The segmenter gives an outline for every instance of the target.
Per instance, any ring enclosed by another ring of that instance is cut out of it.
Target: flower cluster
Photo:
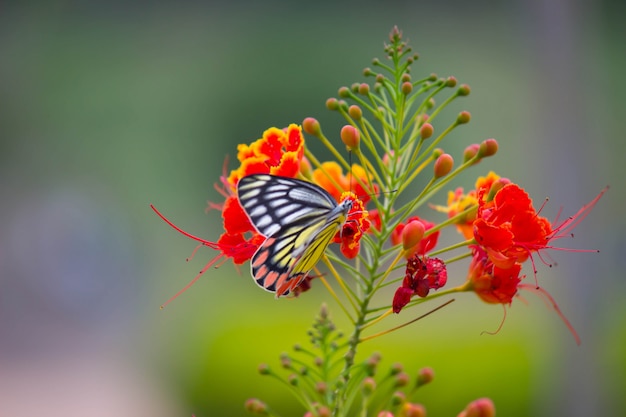
[[[458,162],[440,146],[451,131],[470,122],[470,112],[462,111],[448,125],[441,126],[440,113],[453,101],[471,94],[469,85],[458,85],[454,77],[440,78],[433,74],[415,80],[410,69],[418,58],[395,27],[385,48],[387,63],[377,59],[362,73],[372,81],[339,88],[338,97],[327,99],[326,108],[339,114],[346,122],[334,140],[326,136],[317,120],[311,117],[282,129],[271,127],[258,140],[237,146],[238,167],[223,174],[217,188],[224,198],[222,203],[211,203],[208,208],[221,210],[224,230],[215,243],[182,231],[161,215],[173,228],[219,253],[201,272],[229,257],[236,265],[251,260],[255,280],[267,290],[282,295],[299,296],[312,286],[312,279],[318,277],[354,325],[351,337],[332,354],[341,353],[342,368],[322,381],[310,382],[322,395],[295,390],[310,415],[348,416],[354,409],[354,380],[360,381],[364,397],[374,382],[354,359],[360,343],[402,327],[416,320],[374,334],[364,335],[388,316],[446,295],[473,291],[483,302],[508,306],[523,288],[546,299],[579,341],[575,332],[550,295],[538,285],[535,260],[547,263],[546,249],[555,249],[554,241],[571,235],[573,228],[588,215],[606,189],[571,217],[551,222],[536,210],[527,192],[519,184],[490,172],[477,178],[473,190],[456,189],[449,191],[446,204],[436,200],[441,192],[450,190],[450,182],[498,152],[499,146],[495,138],[468,145]],[[384,415],[420,415],[419,406],[399,395],[395,403],[377,408]],[[454,286],[454,277],[448,277],[448,264],[469,260],[466,277]],[[308,140],[320,141],[335,159],[321,162],[306,145]],[[461,415],[477,415],[475,410],[486,410],[482,415],[492,415],[493,405],[484,399],[471,404]],[[458,243],[441,248],[440,235],[448,230],[462,237]],[[535,284],[524,284],[523,265],[531,263]],[[250,411],[270,414],[263,402],[249,401]],[[396,288],[393,296],[374,297],[387,285]],[[316,264],[322,259],[328,271],[321,273]],[[448,91],[448,95],[439,104],[434,98]],[[290,283],[276,289],[274,282]],[[324,277],[331,276],[337,285]],[[337,147],[341,143],[349,152]]]

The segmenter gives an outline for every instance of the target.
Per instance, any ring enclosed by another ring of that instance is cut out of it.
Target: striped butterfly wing
[[[318,261],[338,229],[343,223],[353,203],[348,200],[338,205],[327,191],[311,183],[295,179],[262,174],[254,174],[240,179],[238,186],[238,196],[241,204],[254,226],[266,239],[253,256],[251,262],[252,275],[258,284],[268,291],[276,292],[277,297],[287,294],[296,288]]]

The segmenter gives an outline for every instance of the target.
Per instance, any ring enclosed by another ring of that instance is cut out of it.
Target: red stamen
[[[185,286],[169,299],[159,307],[162,309],[165,308],[167,305],[183,293],[198,281],[198,280],[203,274],[207,270],[218,260],[224,256],[221,254],[215,258],[208,262],[200,272]]]
[[[151,204],[150,206],[155,213],[163,220],[169,225],[177,231],[185,236],[197,241],[201,242],[203,245],[208,246],[214,249],[219,249],[218,245],[214,243],[198,237],[187,232],[175,225],[163,215]]]
[[[498,334],[503,327],[504,323],[506,319],[507,314],[506,307],[504,304],[501,304],[503,308],[503,317],[501,322],[496,330],[492,332],[488,331],[485,330],[481,332],[481,336],[483,334],[495,335]]]
[[[533,292],[537,293],[543,299],[547,306],[552,308],[558,315],[564,323],[571,333],[575,339],[577,345],[581,345],[581,340],[578,334],[572,325],[569,321],[561,311],[553,297],[544,289],[539,287],[534,287],[530,285],[526,284],[520,284],[518,288],[527,290]]]

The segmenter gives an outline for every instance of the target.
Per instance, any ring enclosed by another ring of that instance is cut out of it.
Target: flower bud
[[[314,118],[308,117],[306,118],[305,118],[302,124],[302,127],[305,132],[314,136],[319,136],[321,132],[321,128],[319,122]]]
[[[464,163],[475,157],[479,150],[480,146],[479,144],[472,144],[465,148],[465,149],[463,153],[463,161]],[[477,163],[480,161],[478,160],[475,162]]]
[[[435,159],[441,156],[444,152],[442,148],[436,148],[433,150],[432,157]]]
[[[291,360],[287,353],[282,353],[280,356],[281,367],[288,369],[291,367]]]
[[[328,407],[324,406],[319,406],[317,409],[317,416],[320,417],[330,417],[331,415],[331,411]]]
[[[465,417],[495,417],[495,407],[491,399],[487,398],[480,398],[469,403],[465,410]]]
[[[469,95],[471,90],[468,84],[462,84],[457,91],[457,95],[460,96],[465,96]]]
[[[265,364],[261,364],[258,368],[258,372],[262,375],[268,375],[271,373],[270,370],[269,365]]]
[[[416,384],[418,387],[426,384],[431,382],[434,378],[434,373],[433,369],[429,367],[425,367],[425,368],[420,369],[418,373]]]
[[[376,78],[376,82],[382,84],[384,82],[385,78],[383,74],[377,74]]]
[[[370,69],[372,68],[366,67],[363,71],[363,75],[365,76],[369,76],[374,75],[374,72]]]
[[[401,90],[404,95],[409,95],[412,91],[413,87],[411,82],[403,82],[401,86]]]
[[[435,98],[431,98],[425,103],[425,107],[426,109],[430,109],[434,108],[434,107],[436,103],[434,99]]]
[[[360,133],[358,129],[350,125],[346,125],[342,127],[340,134],[341,139],[348,149],[357,149],[359,146],[360,137]]]
[[[437,76],[435,73],[431,73],[429,77],[428,76],[428,81],[429,81],[433,82],[437,80],[438,77]]]
[[[424,123],[420,128],[420,135],[422,139],[427,139],[431,137],[434,131],[434,130],[433,126],[429,123]]]
[[[326,107],[328,110],[335,111],[339,109],[339,104],[337,99],[335,98],[330,98],[326,100]]]
[[[451,88],[452,88],[456,86],[457,84],[457,80],[454,76],[450,76],[446,79],[445,86]]]
[[[362,110],[359,106],[355,105],[351,105],[348,110],[348,115],[349,113],[350,117],[357,121],[361,120],[362,116]]]
[[[367,396],[372,394],[376,388],[376,381],[371,377],[367,377],[363,380],[362,385],[363,394]]]
[[[424,235],[425,231],[425,227],[423,223],[419,220],[415,220],[409,222],[402,230],[402,241],[404,250],[408,251],[418,245],[422,239]]]
[[[306,178],[311,178],[312,172],[312,167],[309,161],[306,157],[303,157],[300,166],[300,173]],[[296,349],[295,346],[294,349]]]
[[[255,398],[251,398],[246,401],[244,406],[247,411],[252,414],[263,415],[268,415],[267,407],[265,403]]]
[[[401,82],[409,82],[411,81],[411,77],[410,74],[406,73],[404,73],[401,78]]]
[[[396,377],[395,386],[398,387],[403,387],[409,384],[410,378],[408,374],[404,372],[400,372]]]
[[[358,90],[359,94],[364,95],[365,95],[369,94],[370,88],[369,84],[365,83],[361,83]]]
[[[289,384],[293,386],[298,386],[299,382],[298,376],[295,374],[290,374],[287,379]]]
[[[440,178],[446,176],[452,170],[454,163],[452,156],[444,153],[444,154],[440,155],[435,162],[434,167],[434,174],[435,178]]]
[[[393,364],[392,365],[390,368],[390,374],[392,375],[396,375],[403,371],[403,365],[400,363],[397,362]]]
[[[403,406],[400,412],[399,417],[426,417],[426,411],[424,406],[420,404],[415,404],[406,402]]]
[[[457,124],[465,124],[470,122],[471,116],[469,112],[467,111],[463,111],[461,112],[460,112],[457,118]]]
[[[339,106],[342,110],[347,111],[348,109],[348,105],[346,101],[344,100],[339,100]]]
[[[392,394],[391,401],[391,403],[394,408],[402,404],[406,401],[406,396],[403,392],[399,391],[397,391]]]
[[[320,381],[316,383],[315,390],[320,394],[324,394],[327,392],[328,388],[326,383],[321,381]]]
[[[506,185],[511,183],[511,181],[507,178],[503,178],[501,177],[494,181],[490,188],[486,198],[486,201],[492,201],[498,191],[504,187]]]
[[[356,83],[356,82],[351,85],[350,90],[354,93],[358,93],[359,85],[359,83]]]
[[[402,31],[396,26],[398,25],[394,25],[389,35],[389,39],[392,43],[396,43],[400,41],[402,38]]]
[[[383,156],[382,160],[384,167],[388,167],[390,166],[391,158],[394,154],[394,151],[393,150],[386,152]]]
[[[343,98],[347,98],[350,97],[350,91],[347,86],[346,88],[345,86],[340,88],[339,87],[338,93],[339,97]]]
[[[394,417],[392,412],[384,410],[382,411],[380,411],[377,415],[377,417]]]
[[[498,150],[498,144],[496,140],[494,139],[486,139],[480,144],[479,153],[480,157],[487,157],[492,156],[496,154]]]

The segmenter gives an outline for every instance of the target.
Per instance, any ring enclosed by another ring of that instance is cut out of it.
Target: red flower
[[[431,289],[437,289],[443,287],[447,281],[447,271],[445,263],[440,258],[435,258],[421,257],[416,254],[408,260],[404,278],[401,286],[397,289],[393,299],[392,306],[394,313],[399,313],[404,306],[408,303],[413,295],[417,295],[421,297],[426,297]]]
[[[426,231],[434,227],[435,224],[416,216],[414,216],[407,219],[406,223],[400,223],[393,231],[390,238],[391,242],[395,245],[402,243],[402,231],[410,222],[417,221],[421,222],[424,226],[424,230]],[[437,231],[421,239],[415,248],[413,254],[424,255],[434,249],[437,244],[440,233],[441,232]]]
[[[368,211],[364,209],[364,204],[354,193],[346,192],[342,196],[340,202],[350,198],[353,202],[352,209],[348,212],[347,219],[343,226],[336,234],[333,239],[333,243],[340,243],[340,250],[345,257],[349,259],[355,258],[358,254],[360,247],[360,241],[362,237],[369,229],[371,225],[369,218]]]
[[[191,282],[178,292],[160,307],[163,308],[194,284],[200,277],[201,275],[211,267],[220,265],[219,261],[228,257],[232,258],[235,264],[241,264],[250,259],[265,238],[257,233],[248,239],[245,239],[244,233],[223,233],[217,242],[213,242],[200,238],[181,229],[159,212],[155,207],[151,205],[152,210],[170,226],[182,234],[201,243],[193,251],[191,259],[199,247],[206,246],[220,252],[215,258],[211,259],[197,275],[193,278]]]
[[[453,191],[449,191],[447,205],[443,206],[433,205],[432,207],[438,211],[447,213],[449,218],[461,216],[454,221],[458,231],[468,240],[473,237],[473,224],[476,219],[478,205],[479,195],[484,205],[492,205],[493,194],[505,184],[510,182],[508,179],[500,177],[491,170],[485,177],[479,177],[475,183],[475,188],[467,193],[460,187]]]
[[[568,236],[572,229],[589,214],[591,210],[607,189],[601,192],[595,199],[580,209],[577,213],[560,224],[554,225],[544,217],[539,215],[532,205],[532,201],[526,192],[516,184],[507,184],[496,193],[492,204],[486,202],[480,198],[477,218],[473,225],[475,240],[486,252],[490,260],[497,266],[504,269],[511,268],[516,262],[522,263],[528,259],[532,253],[545,249],[554,247],[549,245],[551,240]]]
[[[575,338],[577,344],[580,344],[580,339],[577,333],[569,321],[561,311],[556,302],[546,290],[535,285],[525,284],[521,282],[526,276],[520,274],[522,266],[518,263],[513,264],[512,268],[501,268],[494,264],[483,249],[478,246],[472,246],[473,258],[470,264],[466,288],[475,292],[483,301],[493,304],[497,304],[510,305],[514,296],[519,296],[518,292],[522,289],[536,293],[545,300],[547,305],[551,307],[556,312]]]
[[[469,268],[468,279],[472,289],[484,302],[495,304],[511,304],[513,297],[518,293],[518,287],[524,277],[519,275],[521,270],[521,264],[515,263],[511,268],[505,269],[496,266],[488,257],[485,251],[478,247],[474,247],[474,255]]]

